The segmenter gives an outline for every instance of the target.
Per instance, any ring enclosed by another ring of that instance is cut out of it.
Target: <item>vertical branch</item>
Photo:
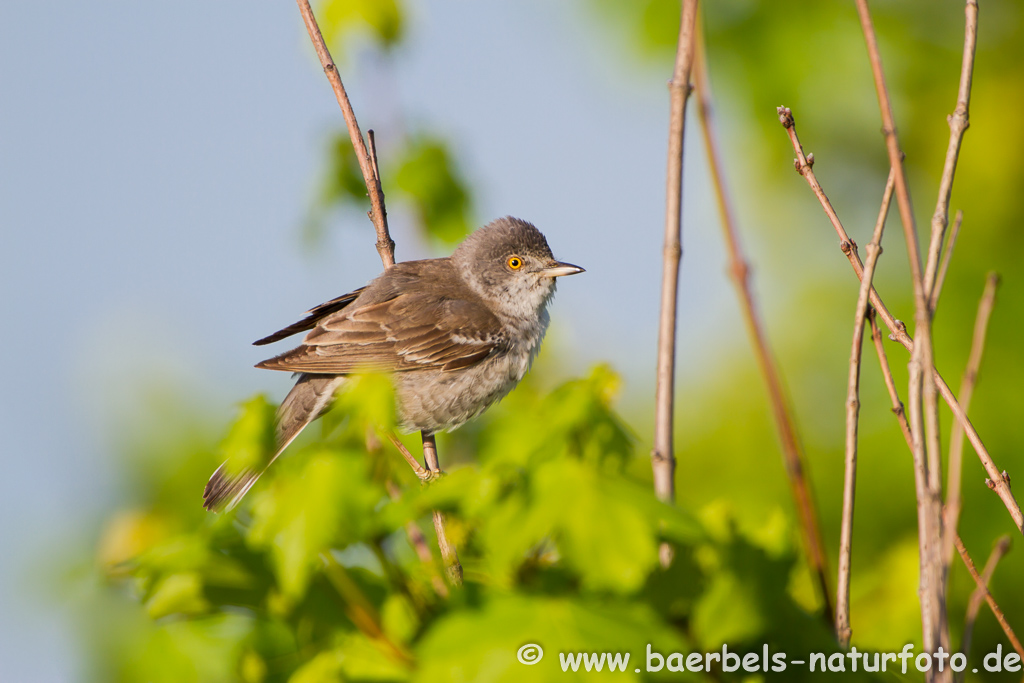
[[[366,187],[371,206],[369,216],[375,228],[377,236],[376,246],[385,269],[394,265],[394,251],[395,245],[389,233],[383,195],[378,176],[374,173],[375,159],[371,160],[354,112],[336,66],[329,52],[308,0],[296,0],[313,45],[341,108]]]
[[[949,267],[956,242],[961,228],[963,216],[963,212],[958,210],[955,217],[953,227],[948,237],[946,246],[943,252],[941,265],[939,269],[930,294],[930,305],[933,317],[936,310],[938,301]]]
[[[463,578],[463,570],[454,544],[449,540],[446,528],[446,519],[444,513],[439,510],[433,510],[433,520],[439,548],[449,581],[454,585],[458,586],[462,584]],[[425,464],[430,472],[439,477],[441,473],[434,435],[422,431],[422,438]]]
[[[998,274],[990,272],[987,277],[984,291],[978,306],[969,357],[961,383],[958,399],[965,413],[969,410],[983,353],[988,326],[1000,280]],[[964,430],[959,422],[954,422],[951,430],[949,452],[945,514],[946,535],[944,539],[943,556],[947,569],[952,560],[953,543],[952,536],[957,530],[961,504],[962,458],[964,442]]]
[[[976,0],[965,0],[965,35],[960,79],[956,106],[952,114],[947,117],[950,133],[938,194],[936,206],[931,222],[931,234],[924,283],[926,295],[930,297],[934,288],[941,246],[948,221],[949,204],[958,157],[964,133],[969,126],[969,107],[975,51],[977,39],[978,6]]]
[[[727,197],[725,175],[714,128],[713,103],[707,69],[707,59],[703,33],[698,26],[694,72],[698,117],[707,155],[729,260],[728,271],[740,301],[740,308],[762,377],[766,386],[796,509],[798,514],[804,547],[812,574],[816,577],[827,622],[832,620],[826,556],[815,503],[806,474],[805,457],[799,440],[790,402],[786,394],[750,285],[750,268],[744,256],[738,228]]]
[[[923,460],[926,464],[927,489],[918,500],[921,531],[925,533],[921,541],[921,599],[924,650],[935,653],[941,645],[949,650],[949,636],[946,616],[944,564],[942,560],[941,474],[937,390],[932,370],[934,366],[931,332],[931,310],[921,263],[917,232],[891,104],[886,85],[876,36],[866,0],[857,0],[857,8],[865,37],[881,115],[890,165],[895,173],[895,189],[910,262],[915,302],[915,344],[909,367],[910,378],[908,395],[910,424],[914,442],[915,462]],[[949,678],[931,671],[929,681]]]
[[[877,324],[874,311],[869,309],[868,315],[872,331],[872,339],[880,365],[881,370],[892,404],[891,410],[897,418],[908,447],[912,450],[913,439],[906,419],[904,406],[899,397],[884,348],[881,331]]]
[[[849,644],[851,633],[849,614],[849,599],[852,547],[852,536],[856,480],[859,403],[859,383],[864,330],[870,289],[877,261],[882,252],[881,241],[894,187],[894,172],[890,171],[871,242],[866,246],[867,256],[855,311],[854,328],[848,377],[845,453],[844,483],[837,586],[835,629],[840,646],[846,648]]]
[[[681,240],[682,185],[685,109],[690,90],[690,75],[693,59],[697,0],[683,0],[675,66],[672,79],[669,84],[670,100],[670,123],[668,149],[666,212],[663,259],[663,270],[657,358],[657,379],[654,447],[652,454],[652,464],[655,492],[662,501],[674,500],[674,477],[675,463],[673,437],[674,385],[679,270],[682,252]],[[670,550],[663,546],[661,554],[663,565],[670,561]]]
[[[423,564],[429,568],[431,583],[435,591],[440,597],[445,598],[449,596],[448,588],[435,569],[434,558],[423,533],[415,521],[410,520],[405,526],[406,533],[410,544]],[[401,498],[401,492],[397,485],[390,479],[385,482],[388,495],[393,501]]]

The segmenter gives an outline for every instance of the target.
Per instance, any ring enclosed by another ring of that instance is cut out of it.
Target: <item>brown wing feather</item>
[[[484,359],[504,344],[500,323],[486,307],[474,301],[445,299],[418,292],[405,292],[385,301],[342,310],[322,319],[304,340],[303,345],[257,365],[262,368],[322,374],[343,374],[367,370],[397,372],[431,368],[449,370],[467,367]]]
[[[301,332],[313,329],[323,319],[343,309],[355,300],[363,292],[364,287],[319,305],[308,311],[305,318],[253,343],[253,345],[266,345],[280,340]]]

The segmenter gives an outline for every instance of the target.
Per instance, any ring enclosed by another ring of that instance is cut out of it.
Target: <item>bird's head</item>
[[[499,312],[512,317],[535,317],[551,298],[555,290],[555,279],[562,276],[584,272],[583,268],[555,260],[543,234],[532,223],[511,217],[497,219],[473,232],[455,251],[451,258],[458,272],[473,289]]]

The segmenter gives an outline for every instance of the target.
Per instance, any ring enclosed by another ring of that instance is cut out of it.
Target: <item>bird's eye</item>
[[[521,258],[517,256],[511,256],[507,262],[508,267],[513,270],[517,270],[521,268],[523,264],[523,262]]]

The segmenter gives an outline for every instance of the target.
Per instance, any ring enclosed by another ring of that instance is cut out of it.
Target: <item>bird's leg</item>
[[[423,467],[398,438],[395,434],[389,434],[389,438],[391,442],[407,462],[421,482],[428,482],[435,478],[437,475],[429,469]],[[436,448],[435,450],[435,463],[436,461]]]
[[[454,585],[461,585],[463,580],[463,571],[458,556],[456,547],[449,541],[446,529],[446,522],[444,513],[438,510],[433,510],[433,518],[436,536],[449,581]],[[425,464],[433,477],[438,477],[441,473],[434,434],[423,431],[422,438]]]

